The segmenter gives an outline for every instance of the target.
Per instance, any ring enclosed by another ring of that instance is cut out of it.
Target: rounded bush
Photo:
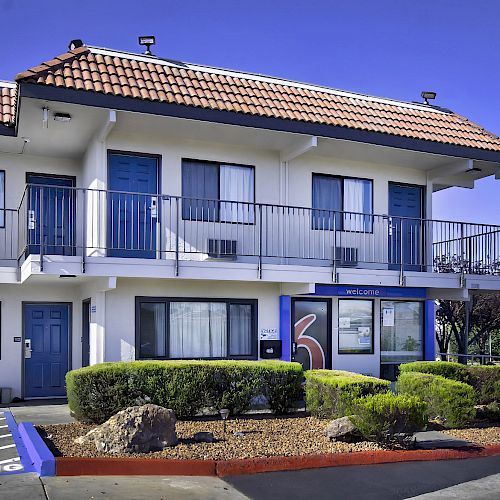
[[[396,390],[398,394],[403,394],[416,396],[427,404],[428,412],[430,418],[439,418],[443,420],[446,427],[459,427],[464,425],[475,417],[475,396],[473,388],[467,384],[453,380],[447,379],[441,376],[427,373],[411,372],[410,371],[401,373],[396,383]]]
[[[473,387],[476,393],[478,404],[487,405],[494,402],[500,402],[500,366],[468,366],[467,369],[469,375],[469,379],[468,383]]]
[[[68,403],[71,411],[78,420],[102,423],[119,411],[138,404],[153,403],[173,410],[178,418],[183,419],[192,417],[207,409],[216,411],[227,407],[234,415],[250,409],[254,397],[265,396],[272,411],[278,414],[286,413],[300,397],[303,372],[300,364],[277,361],[183,361],[142,361],[105,363],[70,371],[66,377]]]
[[[469,379],[469,373],[466,366],[459,363],[443,361],[418,361],[402,364],[399,366],[400,373],[412,372],[427,373],[441,376],[448,379],[454,380],[459,382],[468,383]]]

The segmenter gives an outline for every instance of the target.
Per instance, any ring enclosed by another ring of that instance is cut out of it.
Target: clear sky
[[[420,100],[420,90],[435,90],[438,94],[436,104],[452,109],[500,136],[500,0],[258,0],[252,1],[238,0],[88,0],[81,2],[66,0],[0,0],[2,35],[0,54],[0,79],[13,79],[16,73],[65,51],[71,38],[80,38],[91,45],[137,52],[143,50],[137,44],[137,35],[157,35],[157,44],[153,51],[159,56],[204,64],[267,74],[381,96],[407,100]],[[500,224],[500,182],[491,178],[478,182],[475,190],[453,188],[434,195],[434,218],[483,222]]]

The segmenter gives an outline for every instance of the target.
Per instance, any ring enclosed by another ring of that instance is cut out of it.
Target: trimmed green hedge
[[[427,423],[426,404],[416,397],[407,395],[395,395],[391,393],[385,393],[366,396],[354,402],[353,413],[350,419],[363,436],[367,439],[382,442],[391,442],[396,434],[411,434],[416,431],[424,429]]]
[[[368,395],[386,392],[390,390],[390,382],[372,377],[365,376],[355,373],[331,370],[311,370],[305,372],[306,384],[305,383],[306,408],[311,414],[320,418],[337,418],[352,414],[351,410],[355,400]]]
[[[439,418],[443,420],[446,427],[458,427],[462,426],[475,417],[475,396],[473,388],[467,384],[453,380],[447,379],[441,376],[427,373],[412,372],[408,371],[400,374],[396,383],[396,389],[397,393],[410,395],[419,397],[423,401],[427,403],[429,416],[431,418]]]
[[[467,369],[469,376],[468,383],[473,387],[476,392],[477,399],[477,403],[486,405],[495,401],[500,402],[500,366],[468,366]]]
[[[172,409],[179,419],[192,417],[207,408],[217,411],[222,408],[230,408],[232,415],[249,410],[253,398],[263,394],[267,399],[270,407],[277,414],[286,413],[289,409],[300,397],[303,372],[301,364],[276,361],[175,361],[142,361],[105,363],[70,371],[66,376],[68,402],[70,409],[78,420],[102,423],[119,411],[131,406],[148,402]]]
[[[469,373],[466,366],[459,363],[443,361],[419,361],[402,364],[399,366],[400,373],[414,372],[425,373],[442,376],[442,377],[460,382],[468,383],[469,379]]]

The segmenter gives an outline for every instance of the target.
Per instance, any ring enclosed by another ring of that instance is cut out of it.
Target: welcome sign
[[[356,298],[409,298],[426,299],[426,288],[396,287],[378,287],[370,286],[340,285],[315,284],[315,293],[312,295],[327,296],[349,297]]]

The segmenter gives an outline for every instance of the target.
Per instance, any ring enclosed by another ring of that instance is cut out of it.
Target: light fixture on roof
[[[77,48],[84,46],[84,42],[80,39],[74,39],[70,41],[68,47],[69,50],[74,50]]]
[[[436,97],[436,92],[430,91],[422,91],[421,94],[421,96],[424,100],[424,104],[429,105],[429,100],[434,100]]]
[[[71,121],[71,115],[67,113],[54,113],[54,121],[62,122],[66,122],[66,123]]]
[[[466,173],[475,172],[481,172],[482,170],[481,168],[473,166],[473,167],[470,168],[466,170]]]
[[[143,53],[146,55],[152,55],[150,48],[151,45],[155,45],[155,36],[139,36],[138,39],[139,44],[142,45],[146,46],[146,51]]]

